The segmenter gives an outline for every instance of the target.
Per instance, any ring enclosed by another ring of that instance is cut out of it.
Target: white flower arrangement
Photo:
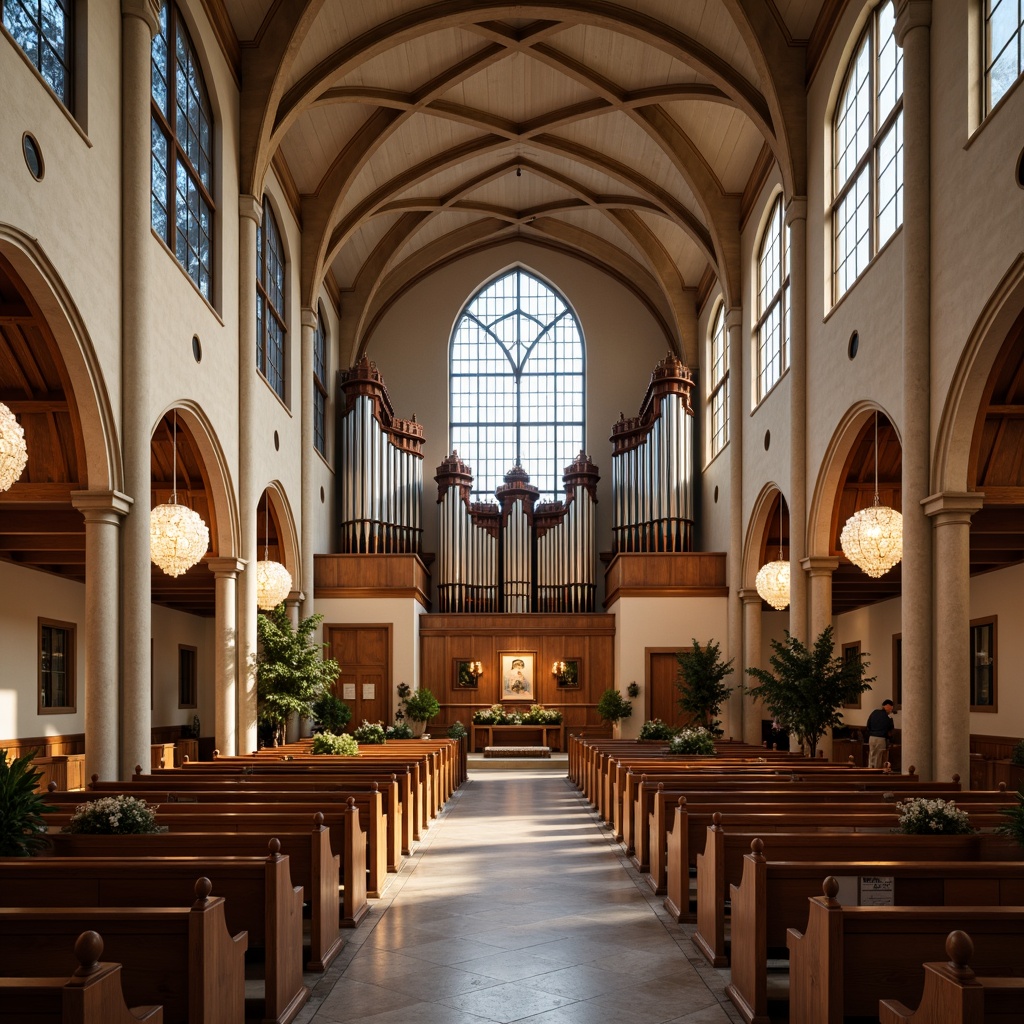
[[[74,814],[62,831],[69,833],[110,835],[117,834],[151,834],[166,830],[156,824],[156,806],[134,797],[121,794],[94,800],[77,806]]]
[[[361,725],[353,730],[352,735],[358,743],[369,745],[375,745],[384,744],[386,739],[385,729],[382,722],[370,723],[368,720],[364,719]]]
[[[957,807],[954,801],[949,801],[919,797],[904,801],[897,802],[896,806],[900,813],[898,824],[895,831],[905,834],[924,835],[967,835],[975,832],[968,815],[965,811]]]
[[[710,731],[702,727],[688,727],[683,729],[669,741],[669,752],[673,754],[684,754],[715,755],[714,736]]]

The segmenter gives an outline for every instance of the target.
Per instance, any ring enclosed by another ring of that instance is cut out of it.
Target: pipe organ
[[[684,552],[693,550],[693,411],[691,400],[693,380],[688,368],[676,357],[669,355],[655,368],[638,416],[630,419],[621,415],[612,432],[613,543],[615,552]]]
[[[422,452],[424,441],[423,426],[415,421],[395,417],[387,391],[376,365],[364,356],[357,364],[342,374],[341,389],[345,402],[340,424],[340,462],[341,548],[344,553],[419,553],[421,549],[421,505],[423,493]]]
[[[566,501],[536,505],[539,492],[521,465],[511,468],[495,492],[496,502],[469,502],[473,478],[470,468],[453,452],[437,470],[439,517],[438,588],[440,612],[593,612],[596,598],[596,493],[599,474],[583,451],[564,473]]]

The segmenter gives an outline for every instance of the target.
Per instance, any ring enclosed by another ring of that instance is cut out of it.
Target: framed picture
[[[859,658],[861,651],[861,645],[859,641],[842,644],[842,659],[845,662]],[[841,707],[849,709],[860,709],[862,706],[862,695],[858,695],[856,701],[852,703],[844,703]]]
[[[581,666],[580,660],[576,659],[569,659],[555,664],[557,664],[560,670],[556,674],[557,688],[579,688],[580,684]]]
[[[518,652],[499,652],[501,680],[501,700],[535,700],[535,652],[528,653]]]
[[[479,676],[483,672],[480,663],[467,660],[456,659],[454,665],[454,684],[456,688],[477,688]]]

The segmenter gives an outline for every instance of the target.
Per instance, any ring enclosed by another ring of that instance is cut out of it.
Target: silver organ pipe
[[[690,551],[693,543],[693,413],[691,401],[692,375],[680,360],[670,355],[655,368],[638,417],[621,416],[613,429],[613,541],[616,552]]]
[[[365,357],[342,375],[341,388],[345,402],[340,427],[340,446],[343,460],[341,476],[341,546],[345,553],[419,553],[421,549],[421,505],[423,489],[422,459],[423,427],[415,421],[394,417],[390,400],[377,367]]]
[[[498,502],[469,503],[473,473],[454,451],[437,471],[439,515],[438,591],[440,611],[571,612],[594,611],[596,599],[596,494],[598,471],[583,452],[564,473],[566,501],[536,505],[539,492],[530,484],[528,475],[519,465],[509,471],[495,493]]]

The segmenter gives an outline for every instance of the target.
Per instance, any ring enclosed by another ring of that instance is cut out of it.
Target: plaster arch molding
[[[117,427],[117,422],[104,381],[103,372],[86,324],[71,294],[58,271],[38,241],[12,225],[0,223],[0,252],[11,264],[31,294],[52,333],[65,368],[83,439],[85,454],[85,478],[82,482],[90,491],[124,491],[124,477]]]
[[[742,572],[743,588],[755,588],[755,578],[761,566],[760,557],[761,540],[766,530],[775,495],[780,494],[785,500],[785,493],[779,485],[772,480],[764,484],[754,501],[744,538]]]
[[[268,502],[272,504],[276,521],[281,529],[278,537],[279,559],[292,576],[292,590],[312,592],[312,581],[303,581],[301,577],[302,567],[297,523],[292,506],[280,481],[275,480],[267,483],[264,487]],[[257,523],[257,542],[258,559],[263,557],[263,537],[261,524]]]

